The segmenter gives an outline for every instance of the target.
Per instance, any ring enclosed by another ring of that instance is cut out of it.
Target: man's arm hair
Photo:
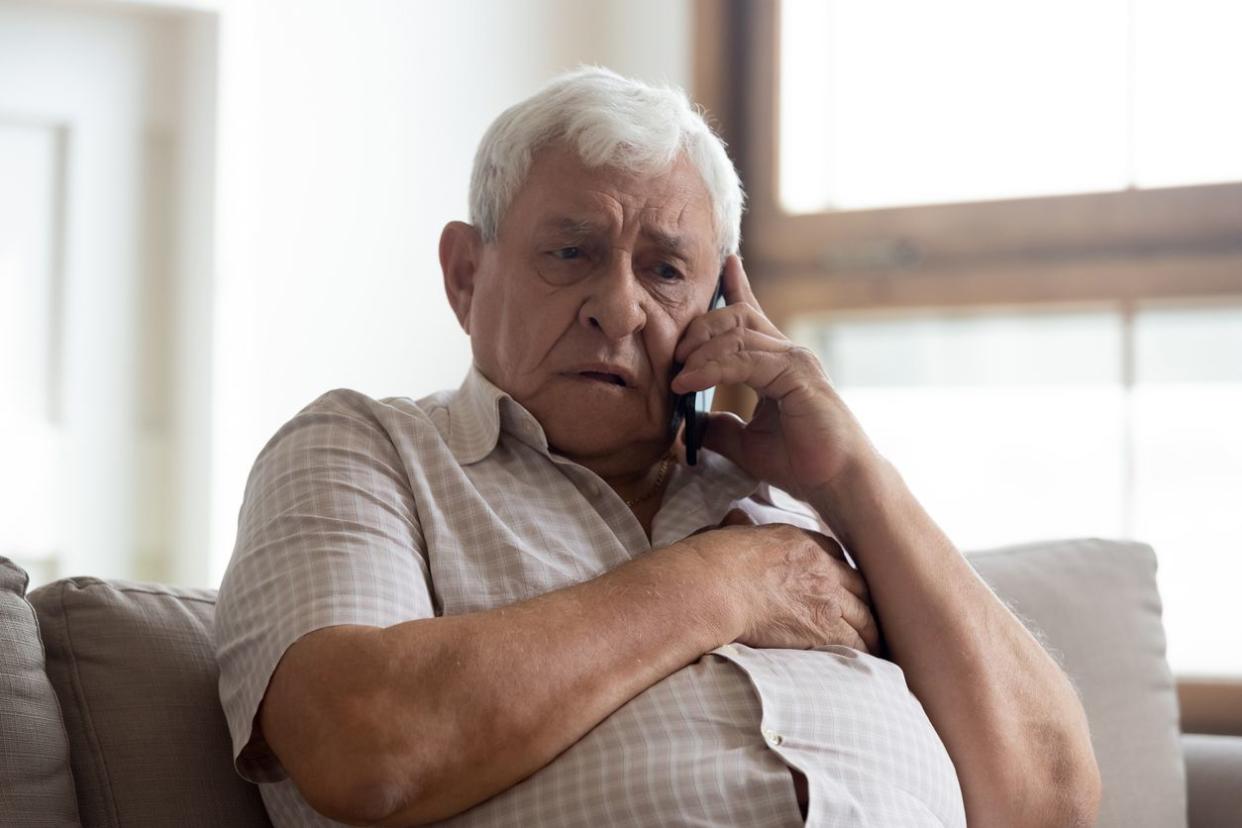
[[[391,627],[334,626],[306,634],[287,650],[273,675],[257,717],[263,735],[308,803],[329,818],[356,824],[417,825],[450,817],[508,788],[544,766],[635,695],[731,639],[731,600],[694,546],[675,544],[645,554],[593,580],[495,610],[405,622]]]

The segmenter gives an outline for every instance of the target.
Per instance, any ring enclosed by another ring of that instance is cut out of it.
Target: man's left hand
[[[876,451],[838,394],[814,354],[807,348],[794,344],[766,317],[754,295],[738,256],[728,257],[723,276],[727,306],[698,317],[687,328],[675,352],[675,360],[685,365],[672,381],[672,390],[679,394],[699,391],[724,383],[744,383],[756,391],[760,400],[749,423],[730,413],[711,413],[703,445],[726,456],[748,473],[804,500],[860,463],[875,459]]]

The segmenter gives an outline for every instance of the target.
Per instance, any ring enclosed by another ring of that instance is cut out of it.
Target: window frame
[[[757,297],[778,327],[803,310],[949,307],[1107,301],[1130,303],[1145,299],[1242,295],[1242,182],[803,214],[788,214],[778,205],[780,0],[696,0],[695,96],[729,145],[749,195],[743,227],[743,252]]]

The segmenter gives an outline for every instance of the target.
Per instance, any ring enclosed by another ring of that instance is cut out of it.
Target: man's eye
[[[671,281],[682,279],[682,273],[675,267],[667,263],[660,263],[656,268],[656,273],[662,280]]]
[[[552,251],[551,255],[562,260],[571,260],[579,258],[582,252],[581,248],[574,246],[562,248]]]

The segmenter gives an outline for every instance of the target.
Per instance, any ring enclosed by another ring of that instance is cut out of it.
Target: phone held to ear
[[[696,465],[698,452],[701,446],[706,426],[706,413],[710,412],[715,388],[710,388],[703,391],[684,394],[675,396],[671,430],[673,434],[684,419],[685,425],[684,441],[686,453],[686,461],[688,465]],[[723,270],[707,309],[711,311],[725,306],[723,275]],[[675,364],[674,375],[682,369],[683,365]]]

